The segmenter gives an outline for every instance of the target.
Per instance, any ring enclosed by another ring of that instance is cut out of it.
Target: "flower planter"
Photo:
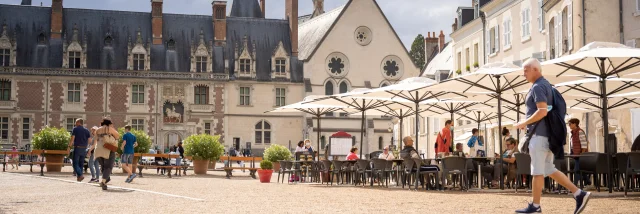
[[[64,155],[45,154],[46,162],[51,163],[58,163],[62,164],[64,159]],[[61,172],[62,165],[52,165],[48,164],[44,166],[46,166],[47,172]]]
[[[207,174],[208,164],[209,166],[209,160],[193,160],[194,172],[195,174],[199,175],[203,175]]]
[[[280,164],[277,160],[276,162],[272,162],[273,170],[278,171],[280,170]]]
[[[272,176],[273,170],[270,169],[266,170],[260,169],[259,168],[258,173],[260,180],[261,183],[270,183],[271,178]]]

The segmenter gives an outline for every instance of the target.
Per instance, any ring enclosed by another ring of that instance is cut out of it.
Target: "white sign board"
[[[352,147],[352,142],[353,144],[352,138],[330,138],[330,155],[336,155],[340,156],[343,155],[345,156],[349,154]]]

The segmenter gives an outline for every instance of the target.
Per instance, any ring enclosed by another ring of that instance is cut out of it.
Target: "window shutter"
[[[558,24],[558,15],[554,16],[554,58],[557,58],[559,55],[559,51],[558,46],[559,42]]]
[[[563,16],[561,11],[560,14],[558,16],[558,31],[559,39],[558,52],[559,54],[557,55],[561,55],[564,53],[563,48],[563,26],[562,24],[563,20]]]
[[[543,31],[544,29],[545,24],[544,23],[544,18],[543,14],[544,12],[542,8],[543,4],[543,0],[538,0],[538,17],[539,31]]]
[[[496,25],[495,30],[495,48],[497,53],[500,49],[500,39],[499,41],[500,35],[499,37],[500,33],[499,28],[500,24]]]
[[[490,36],[490,32],[491,30],[490,29],[486,31],[485,38],[485,46],[486,54],[486,58],[488,58],[488,57],[492,52],[490,46],[491,48],[490,43],[491,39]]]
[[[571,50],[572,50],[573,42],[573,37],[572,39],[573,33],[573,22],[572,14],[573,12],[572,3],[568,3],[570,4],[567,7],[567,31],[568,47],[568,51]]]
[[[634,48],[636,47],[636,42],[633,38],[632,40],[628,40],[626,43],[626,47],[627,46]]]
[[[524,38],[525,36],[525,12],[523,9],[521,12],[521,29],[520,27],[521,31],[521,38]]]
[[[505,41],[503,41],[505,49],[509,44],[508,43],[507,33],[508,31],[507,23],[507,20],[506,19],[503,23],[504,32],[503,33],[503,39]]]

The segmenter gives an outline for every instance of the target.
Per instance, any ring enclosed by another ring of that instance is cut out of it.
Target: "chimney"
[[[226,10],[227,2],[225,1],[213,1],[212,4],[214,28],[214,35],[215,45],[217,46],[221,46],[225,43],[226,39]]]
[[[324,0],[313,0],[313,2],[314,10],[312,14],[312,18],[320,15],[324,13]]]
[[[61,0],[52,0],[51,13],[51,33],[50,37],[53,39],[59,39],[62,37],[63,19],[63,1]]]
[[[266,6],[265,4],[265,0],[260,0],[260,5],[262,14],[262,18],[265,18],[266,16],[265,10]]]
[[[431,57],[437,50],[436,48],[438,47],[438,41],[433,32],[433,36],[431,32],[428,32],[427,37],[426,36],[424,40],[425,46],[425,63],[429,63],[429,61],[428,61]]]
[[[445,42],[445,36],[442,30],[440,31],[439,40],[438,38],[439,42],[439,52],[442,52],[443,48],[444,50]]]
[[[285,18],[289,21],[291,45],[292,51],[291,55],[297,57],[298,55],[298,0],[286,0],[285,11]]]
[[[22,0],[21,5],[27,5],[28,6],[32,5],[32,1],[30,0]]]
[[[152,12],[151,10],[152,18],[152,31],[153,45],[159,45],[163,44],[162,36],[163,28],[163,22],[162,18],[163,14],[163,0],[151,0]]]
[[[455,17],[454,22],[452,25],[452,29],[453,31],[451,32],[455,32],[457,29],[458,23],[458,19],[456,18]]]

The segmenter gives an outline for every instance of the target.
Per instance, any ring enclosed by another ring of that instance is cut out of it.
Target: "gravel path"
[[[530,198],[527,193],[480,193],[452,191],[443,192],[425,191],[414,192],[399,188],[335,186],[301,184],[293,185],[275,183],[275,175],[270,184],[262,184],[248,177],[248,173],[235,172],[233,179],[226,179],[222,172],[211,172],[205,176],[187,176],[168,178],[149,174],[143,178],[136,178],[132,184],[124,184],[125,174],[115,174],[110,184],[113,188],[108,191],[102,191],[98,186],[84,183],[74,183],[75,177],[71,176],[70,167],[64,167],[65,173],[49,173],[43,178],[34,173],[28,173],[26,167],[17,172],[0,173],[0,188],[4,194],[0,203],[0,213],[103,213],[126,212],[165,213],[355,213],[456,213],[512,213],[516,209],[525,205]],[[632,197],[598,197],[591,200],[584,213],[637,213],[640,208],[640,198],[637,194]],[[568,195],[545,194],[542,201],[543,211],[555,213],[572,213],[575,205],[574,200]]]

